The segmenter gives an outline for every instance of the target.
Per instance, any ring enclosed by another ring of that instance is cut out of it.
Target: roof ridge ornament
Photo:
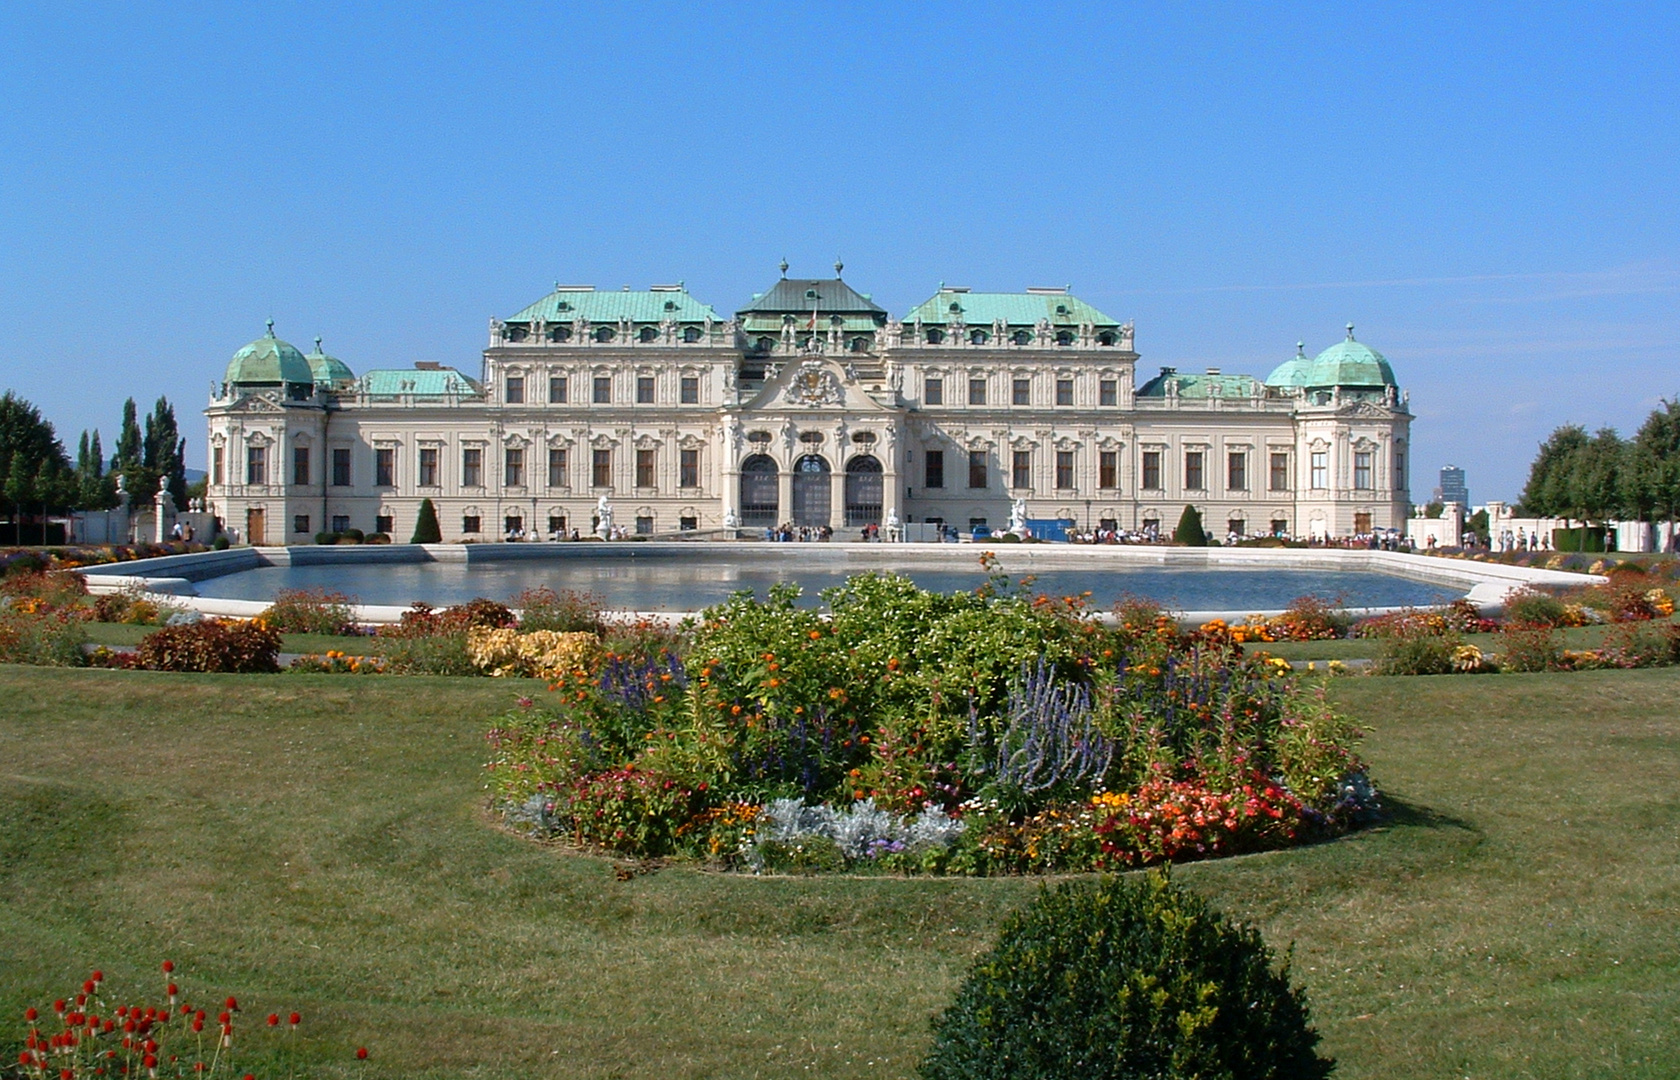
[[[1347,340],[1351,342],[1355,340],[1354,333],[1354,324],[1350,321],[1346,326]]]
[[[322,340],[323,342],[322,336],[318,335],[314,338],[315,348],[316,354],[322,354]]]
[[[789,264],[785,256],[781,260],[779,265],[780,275],[784,280],[789,268]]]
[[[840,280],[842,273],[844,264],[840,257],[837,255],[836,260],[833,265],[836,275],[836,280]]]
[[[1304,348],[1304,340],[1298,340],[1297,345],[1297,358],[1305,359]]]
[[[275,337],[274,330],[274,321],[272,317],[267,319],[266,324],[267,329],[266,336],[271,339]]]

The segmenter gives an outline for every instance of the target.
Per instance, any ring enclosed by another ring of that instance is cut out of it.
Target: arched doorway
[[[809,454],[802,457],[795,463],[792,490],[792,518],[795,525],[817,527],[830,525],[831,515],[831,469],[821,455]]]
[[[749,526],[773,526],[778,524],[778,470],[773,458],[760,454],[749,457],[742,463],[740,481],[740,513],[742,524]]]
[[[880,523],[883,510],[883,468],[879,460],[870,455],[858,455],[848,463],[845,481],[845,518],[848,528]]]

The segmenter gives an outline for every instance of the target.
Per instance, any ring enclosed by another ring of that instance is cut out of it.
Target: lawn
[[[282,639],[282,651],[286,653],[321,654],[334,650],[348,654],[365,656],[386,655],[392,639],[372,636],[356,636],[352,637],[315,634],[285,634]],[[94,645],[121,646],[137,645],[141,639],[159,628],[152,626],[91,622],[86,624],[89,642]]]
[[[248,1012],[303,1010],[311,1076],[355,1076],[351,1047],[372,1047],[368,1075],[416,1077],[907,1077],[927,1038],[926,1024],[1003,914],[1032,894],[1031,881],[753,878],[676,867],[617,881],[612,863],[531,844],[495,830],[481,807],[482,716],[525,687],[500,681],[308,676],[199,676],[0,667],[0,773],[0,1017],[58,995],[98,965],[115,986],[150,985],[162,957],[175,959],[188,992],[237,993]],[[1330,692],[1375,728],[1366,750],[1396,812],[1390,826],[1319,847],[1179,868],[1180,879],[1288,945],[1340,1077],[1673,1077],[1680,1062],[1680,669],[1547,675],[1334,680]]]

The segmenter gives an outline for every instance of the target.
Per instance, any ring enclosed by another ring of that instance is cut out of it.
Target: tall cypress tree
[[[416,525],[410,543],[421,544],[436,544],[442,541],[441,532],[434,505],[430,498],[425,498],[420,505]]]
[[[186,506],[186,484],[184,476],[184,460],[185,440],[180,437],[173,407],[166,397],[160,397],[145,422],[145,431],[142,443],[142,463],[152,486],[146,497],[150,498],[161,488],[169,491],[178,509]]]

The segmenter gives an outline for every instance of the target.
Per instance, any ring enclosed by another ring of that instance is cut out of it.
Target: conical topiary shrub
[[[1186,505],[1174,533],[1175,542],[1188,546],[1207,546],[1207,537],[1200,514],[1193,505]]]
[[[1154,871],[1134,878],[1110,877],[1095,885],[1069,883],[1042,890],[1034,903],[1005,922],[997,944],[975,962],[951,1006],[934,1023],[934,1045],[919,1069],[924,1080],[1270,1080],[1313,1080],[1330,1075],[1335,1061],[1317,1056],[1304,993],[1290,985],[1287,960],[1280,967],[1256,930],[1232,923],[1194,895],[1174,886],[1166,874]]]
[[[410,542],[415,544],[442,543],[441,531],[434,506],[430,498],[425,498],[420,505],[415,529]]]

